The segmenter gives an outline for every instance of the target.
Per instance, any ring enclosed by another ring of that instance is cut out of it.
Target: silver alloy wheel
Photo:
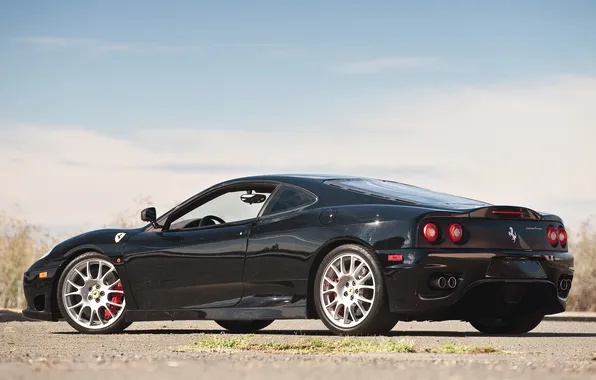
[[[72,320],[79,325],[88,329],[103,329],[115,323],[122,315],[126,305],[119,277],[112,263],[103,259],[93,258],[80,262],[69,271],[63,284],[62,295],[63,304]]]
[[[351,328],[363,322],[369,314],[375,300],[375,280],[369,265],[357,254],[344,254],[334,259],[325,269],[320,286],[320,295],[321,303],[330,322],[341,328]]]

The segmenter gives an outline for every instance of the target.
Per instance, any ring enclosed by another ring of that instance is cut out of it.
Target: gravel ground
[[[492,354],[439,354],[417,353],[391,354],[315,355],[272,354],[253,352],[210,353],[179,350],[185,346],[191,344],[207,334],[218,334],[224,331],[212,322],[160,322],[134,323],[124,334],[103,336],[77,334],[67,323],[25,322],[0,322],[0,379],[88,379],[112,377],[122,379],[163,379],[183,377],[209,377],[253,379],[317,379],[368,377],[410,379],[480,379],[596,379],[596,322],[543,322],[534,332],[520,337],[499,336],[493,337],[480,335],[466,323],[454,322],[416,323],[398,323],[389,339],[410,341],[417,348],[431,348],[449,344],[473,346],[491,346],[506,353]],[[257,335],[258,339],[281,341],[297,340],[305,335],[334,339],[319,321],[277,321]]]

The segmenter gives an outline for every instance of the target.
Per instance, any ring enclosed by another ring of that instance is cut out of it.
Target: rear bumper
[[[539,312],[546,315],[559,313],[565,311],[569,288],[564,290],[559,286],[561,279],[571,280],[564,284],[570,286],[573,278],[573,256],[567,252],[470,252],[406,250],[401,252],[405,262],[396,264],[386,260],[388,254],[393,254],[397,252],[379,252],[379,256],[384,266],[385,280],[390,310],[400,315],[403,320],[448,320],[452,319],[467,320],[479,316],[498,316],[512,313]],[[441,277],[455,277],[458,281],[454,288],[437,289],[431,285],[431,279]]]

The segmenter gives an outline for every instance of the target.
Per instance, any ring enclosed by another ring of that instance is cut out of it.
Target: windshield
[[[341,179],[325,181],[328,184],[338,186],[345,189],[362,192],[372,195],[415,203],[433,206],[445,206],[461,208],[467,208],[488,206],[488,203],[444,193],[436,192],[431,190],[405,184],[391,181],[375,179]]]

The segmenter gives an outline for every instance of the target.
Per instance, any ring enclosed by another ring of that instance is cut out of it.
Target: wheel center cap
[[[349,294],[353,294],[354,292],[354,290],[351,286],[350,288],[349,286],[348,291]]]
[[[96,290],[94,290],[91,294],[94,299],[96,299],[100,297],[100,292]]]

